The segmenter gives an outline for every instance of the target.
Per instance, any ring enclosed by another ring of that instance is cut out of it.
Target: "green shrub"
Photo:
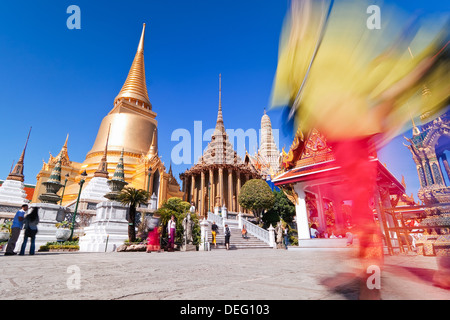
[[[72,249],[79,250],[79,242],[77,241],[65,241],[65,242],[58,243],[60,242],[47,242],[45,245],[41,246],[40,247],[38,251],[42,252],[46,252],[50,250],[51,249]]]

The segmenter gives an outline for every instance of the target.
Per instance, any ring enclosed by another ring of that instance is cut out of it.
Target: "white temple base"
[[[117,247],[124,244],[124,241],[128,239],[128,222],[126,218],[128,208],[117,202],[109,201],[105,201],[97,204],[97,211],[95,219],[90,226],[84,229],[85,233],[86,234],[79,239],[80,252],[111,252],[116,251]]]
[[[38,212],[39,216],[38,233],[36,234],[35,245],[35,251],[37,252],[41,246],[45,245],[48,242],[56,242],[56,230],[57,232],[56,223],[57,223],[62,221],[65,215],[64,207],[55,204],[43,203],[38,203],[30,205],[30,210],[34,207],[40,208]],[[22,230],[16,245],[15,251],[18,252],[20,251],[23,240],[25,230]],[[30,246],[30,241],[28,241],[26,250],[24,254],[28,254]]]
[[[5,180],[0,187],[0,203],[4,203],[20,205],[30,202],[26,198],[27,195],[24,189],[24,183],[20,181],[12,180]]]
[[[82,191],[80,197],[81,200],[105,201],[109,200],[103,196],[110,192],[110,189],[107,183],[108,179],[107,178],[99,177],[93,177]]]

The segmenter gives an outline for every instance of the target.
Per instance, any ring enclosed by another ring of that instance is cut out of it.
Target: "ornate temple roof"
[[[282,163],[285,171],[276,176],[272,181],[278,186],[300,182],[316,180],[324,178],[341,179],[340,174],[340,168],[336,163],[334,155],[331,146],[327,144],[326,137],[314,128],[309,135],[305,138],[300,131],[298,131],[288,153],[284,153]],[[403,195],[406,189],[387,168],[379,160],[375,151],[370,160],[377,163],[377,182],[387,186],[391,194],[398,194]]]
[[[171,163],[169,169],[168,174],[169,176],[168,181],[169,185],[176,186],[178,189],[180,186],[178,182],[174,176],[173,173],[172,169],[172,165]]]
[[[233,164],[242,163],[242,161],[235,151],[229,139],[225,129],[222,112],[221,95],[221,75],[219,75],[219,101],[218,114],[215,129],[211,138],[211,141],[208,145],[204,153],[200,159],[199,158],[199,163],[203,163],[208,165],[215,164]]]
[[[256,175],[260,175],[246,156],[245,162],[239,157],[237,153],[233,148],[225,129],[222,112],[221,93],[221,75],[219,75],[219,99],[218,114],[215,129],[212,135],[211,140],[208,145],[203,154],[194,166],[180,175],[182,177],[186,174],[200,172],[212,167],[234,168],[244,171],[251,172]]]
[[[115,99],[115,102],[121,98],[125,98],[135,100],[143,104],[151,110],[151,104],[149,100],[146,84],[145,72],[144,57],[144,48],[145,28],[146,26],[144,22],[142,33],[136,54],[129,72],[125,82],[121,90],[118,95]]]

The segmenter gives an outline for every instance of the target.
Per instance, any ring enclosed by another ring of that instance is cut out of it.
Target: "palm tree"
[[[118,201],[125,205],[129,205],[130,207],[129,211],[128,226],[128,233],[129,241],[133,243],[136,239],[135,222],[136,211],[136,207],[141,204],[146,204],[149,198],[149,194],[147,191],[140,189],[136,189],[132,187],[125,187],[121,192],[118,197]]]

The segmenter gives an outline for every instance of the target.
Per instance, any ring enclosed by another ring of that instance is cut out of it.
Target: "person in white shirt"
[[[168,248],[169,251],[173,251],[174,249],[174,242],[176,234],[176,224],[175,217],[173,214],[167,225],[167,232],[169,237]]]

